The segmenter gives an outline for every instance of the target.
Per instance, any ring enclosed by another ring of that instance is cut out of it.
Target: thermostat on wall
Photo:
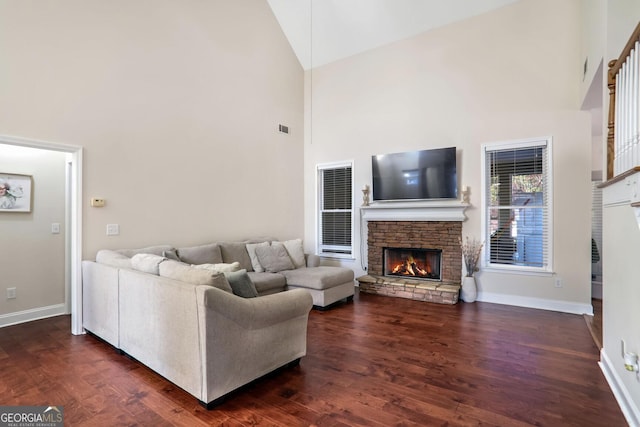
[[[94,207],[104,207],[105,205],[105,199],[99,198],[92,198],[91,201],[91,206]]]

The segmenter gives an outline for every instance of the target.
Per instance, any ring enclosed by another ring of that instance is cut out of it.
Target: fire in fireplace
[[[395,276],[437,281],[441,281],[441,272],[442,250],[438,249],[404,248],[384,248],[383,257],[384,274],[387,276]]]

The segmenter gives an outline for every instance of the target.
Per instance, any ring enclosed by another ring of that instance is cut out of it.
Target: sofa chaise
[[[279,270],[276,253],[282,254],[283,243],[268,241],[217,243],[179,249],[166,245],[130,250],[100,250],[95,261],[83,260],[83,326],[89,332],[103,339],[121,351],[142,363],[193,395],[208,408],[215,406],[236,389],[279,368],[297,363],[305,355],[308,314],[314,304],[325,307],[339,300],[352,298],[354,290],[353,272],[346,268],[317,266],[317,257],[294,254],[298,257],[292,269]],[[251,279],[257,298],[245,298],[235,295],[227,280],[228,275],[208,266],[234,267]],[[263,260],[262,271],[256,271],[252,258],[256,261]]]

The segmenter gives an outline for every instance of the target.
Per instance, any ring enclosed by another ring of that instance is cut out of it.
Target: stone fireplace
[[[385,276],[384,259],[385,249],[392,247],[425,250],[435,250],[441,252],[441,266],[440,281],[460,284],[462,271],[462,255],[459,240],[462,234],[462,223],[455,221],[371,221],[368,225],[368,268],[369,274]]]
[[[462,255],[459,241],[462,236],[462,222],[465,218],[463,211],[467,205],[458,201],[448,202],[413,204],[409,202],[390,205],[363,207],[363,218],[366,222],[367,234],[367,255],[368,275],[358,278],[361,292],[379,294],[455,305],[458,299],[462,273]]]

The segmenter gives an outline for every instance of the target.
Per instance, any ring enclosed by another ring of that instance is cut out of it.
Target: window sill
[[[354,255],[348,254],[342,255],[336,254],[316,253],[316,255],[322,258],[331,259],[353,260],[357,259],[353,256]]]
[[[546,270],[529,268],[525,267],[502,267],[492,266],[490,267],[485,267],[481,268],[481,272],[519,275],[536,276],[550,277],[555,275],[555,272]]]

